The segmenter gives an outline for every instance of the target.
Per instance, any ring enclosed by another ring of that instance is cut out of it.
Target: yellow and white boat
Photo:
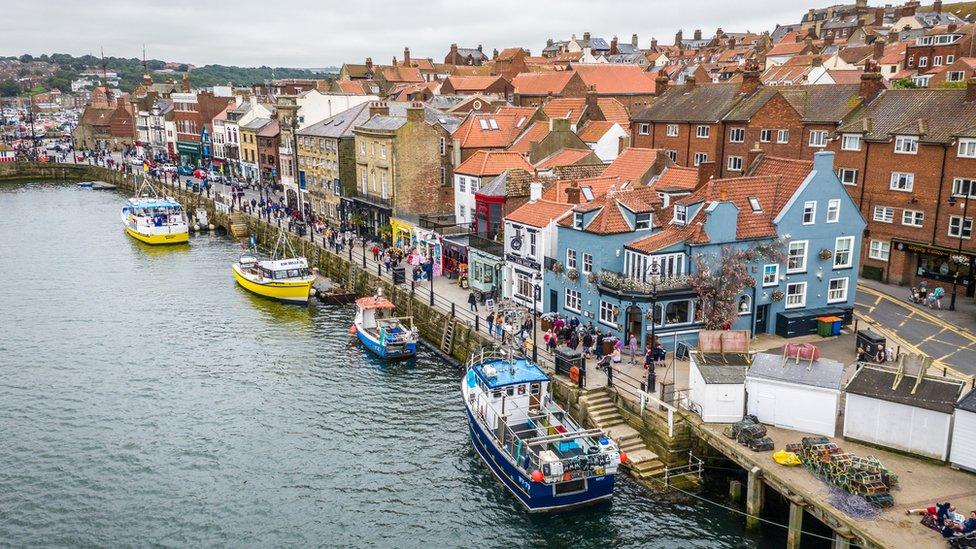
[[[127,234],[140,241],[150,245],[169,244],[183,244],[189,241],[188,223],[186,213],[178,201],[172,198],[159,196],[148,180],[144,180],[143,184],[136,193],[121,210],[121,220]]]
[[[309,270],[307,258],[296,255],[283,231],[281,232],[272,252],[270,260],[259,260],[254,253],[244,253],[232,267],[235,279],[239,285],[257,295],[287,302],[304,304],[308,302],[315,277]],[[290,251],[290,257],[280,257],[279,249],[283,255]]]

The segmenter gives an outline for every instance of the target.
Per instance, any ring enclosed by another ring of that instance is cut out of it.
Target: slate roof
[[[744,383],[746,375],[747,366],[735,365],[723,365],[701,364],[696,363],[696,366],[706,384],[730,384],[735,385]]]
[[[848,393],[935,411],[951,415],[965,385],[961,382],[947,379],[925,378],[912,394],[916,379],[912,376],[905,376],[894,390],[892,388],[896,375],[896,371],[870,366],[863,366],[848,383],[844,391]]]
[[[251,130],[259,130],[265,126],[270,123],[271,119],[267,118],[256,118],[245,124],[239,127]]]
[[[863,132],[868,140],[888,141],[894,133],[919,134],[919,120],[925,132],[920,136],[922,141],[947,144],[953,137],[976,126],[976,101],[965,101],[966,89],[890,89],[883,92],[868,105],[859,111],[845,124],[839,128],[838,132]],[[868,129],[864,131],[865,124]]]
[[[686,85],[671,86],[649,106],[633,117],[634,121],[661,122],[717,122],[733,107],[740,97],[738,84],[719,83],[721,84],[697,84],[692,88]]]
[[[530,185],[532,181],[536,180],[533,174],[523,169],[511,169],[505,171],[494,178],[480,188],[476,193],[487,196],[518,197],[524,197],[529,195]]]
[[[489,151],[479,150],[458,166],[454,171],[460,174],[476,176],[497,175],[509,169],[521,168],[529,172],[533,171],[532,165],[527,162],[523,156],[517,153],[506,151]]]
[[[802,360],[798,363],[794,360],[788,359],[784,365],[782,356],[768,353],[757,353],[753,358],[753,362],[747,373],[747,378],[755,377],[783,382],[817,387],[835,390],[840,390],[845,366],[840,362],[823,358],[810,363]]]
[[[483,52],[483,51],[476,48],[458,47],[457,52],[461,57],[466,58],[470,55],[474,61],[480,60],[485,62],[488,58]]]
[[[642,67],[630,64],[571,64],[572,71],[578,73],[587,86],[595,88],[596,92],[601,95],[626,95],[631,94],[638,95],[654,94],[656,87],[654,78],[646,73]]]
[[[691,352],[695,362],[699,366],[704,364],[713,365],[719,365],[723,366],[734,365],[748,366],[752,360],[752,355],[749,353],[737,353],[703,352],[695,350]]]
[[[374,115],[362,124],[357,127],[359,128],[369,130],[381,130],[394,131],[400,128],[408,122],[405,116]]]
[[[754,93],[742,99],[724,118],[729,121],[747,121],[763,106],[777,94],[782,95],[794,108],[806,122],[838,123],[852,111],[861,104],[860,94],[860,84],[822,84],[782,87],[762,87]]]
[[[334,138],[347,138],[354,137],[353,129],[362,124],[369,118],[369,103],[366,102],[311,125],[303,129],[298,130],[297,134],[301,136],[323,137]]]
[[[505,217],[506,220],[539,228],[544,228],[552,221],[560,218],[570,211],[572,206],[571,204],[553,202],[546,200],[539,200],[528,202],[517,209]]]
[[[973,389],[967,394],[957,403],[956,408],[958,409],[976,413],[976,389]]]

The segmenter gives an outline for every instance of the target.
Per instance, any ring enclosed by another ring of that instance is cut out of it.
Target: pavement
[[[976,305],[971,298],[958,297],[956,311],[933,309],[913,303],[907,300],[908,288],[884,284],[874,281],[860,280],[856,300],[856,311],[861,320],[896,336],[910,352],[919,352],[933,358],[935,367],[951,369],[962,377],[976,376]],[[944,306],[948,307],[948,299],[944,299]]]

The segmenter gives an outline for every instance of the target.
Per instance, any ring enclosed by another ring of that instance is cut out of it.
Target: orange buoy
[[[543,482],[544,478],[544,477],[543,473],[539,470],[534,470],[531,475],[531,478],[533,482],[539,483]]]
[[[568,471],[567,471],[563,473],[562,479],[563,481],[567,481],[572,480],[572,473]]]
[[[578,383],[579,381],[580,371],[578,367],[576,366],[572,366],[569,373],[571,379],[574,383]]]
[[[620,463],[623,464],[627,463],[628,459],[629,459],[625,451],[620,451],[620,457],[619,455]]]
[[[352,335],[356,335],[357,333],[357,329],[355,324],[354,324],[350,326],[349,330],[349,334]]]

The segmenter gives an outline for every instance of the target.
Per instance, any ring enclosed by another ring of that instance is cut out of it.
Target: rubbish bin
[[[831,335],[836,336],[841,335],[841,331],[844,323],[843,319],[839,317],[833,317],[834,319],[832,323],[832,328]]]
[[[868,329],[858,330],[856,334],[856,350],[860,349],[864,349],[868,351],[868,355],[873,357],[879,346],[884,347],[886,346],[886,340],[884,337],[873,331]]]
[[[832,331],[833,317],[817,317],[817,332],[819,336],[824,337],[830,337]]]
[[[405,268],[400,266],[392,268],[392,278],[394,284],[401,284],[405,283]]]

